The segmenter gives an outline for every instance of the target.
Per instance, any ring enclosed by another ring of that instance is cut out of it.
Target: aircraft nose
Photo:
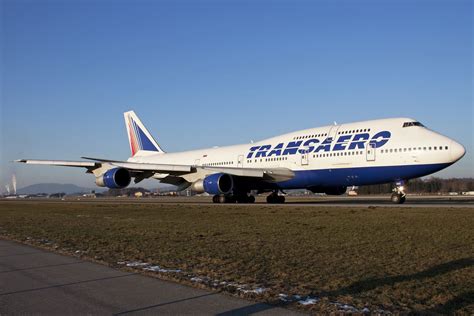
[[[450,147],[450,151],[451,157],[453,161],[456,161],[462,158],[465,154],[465,147],[455,141],[451,141]]]

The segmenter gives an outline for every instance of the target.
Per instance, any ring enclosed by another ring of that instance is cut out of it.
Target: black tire
[[[397,193],[393,193],[391,196],[391,202],[395,204],[399,204],[403,203],[402,200],[402,195]]]
[[[214,195],[212,199],[213,203],[220,203],[219,199],[219,195]]]
[[[255,196],[251,195],[249,196],[248,197],[248,203],[255,203]]]
[[[267,196],[267,203],[274,204],[280,204],[285,202],[285,198],[284,196],[280,196],[275,194],[269,194],[271,195]]]
[[[268,195],[266,199],[267,203],[271,204],[275,203],[275,195],[273,194],[269,194],[271,195]]]
[[[227,199],[228,200],[226,196],[222,195],[217,199],[219,199],[219,203],[227,203]]]

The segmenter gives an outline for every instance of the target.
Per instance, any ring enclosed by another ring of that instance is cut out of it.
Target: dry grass
[[[94,258],[112,265],[123,260],[137,260],[156,263],[164,267],[179,268],[197,275],[241,283],[258,284],[270,289],[263,297],[267,301],[276,301],[279,293],[319,296],[323,298],[319,303],[308,308],[315,312],[328,311],[335,309],[329,302],[334,300],[373,310],[380,308],[401,312],[410,311],[436,313],[474,313],[474,208],[384,208],[318,207],[298,206],[288,207],[272,206],[198,205],[147,203],[126,204],[106,202],[83,203],[79,202],[58,202],[0,201],[0,236],[18,240],[50,240],[49,246],[72,253],[79,249],[87,258]]]

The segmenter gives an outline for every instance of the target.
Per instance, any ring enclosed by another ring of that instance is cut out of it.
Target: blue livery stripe
[[[306,188],[312,186],[342,186],[365,185],[394,182],[402,180],[415,178],[427,175],[448,167],[452,163],[443,163],[439,164],[408,165],[398,166],[389,166],[367,167],[331,169],[309,170],[305,170],[295,171],[295,177],[291,180],[280,182],[275,184],[276,187],[282,189],[289,189]]]

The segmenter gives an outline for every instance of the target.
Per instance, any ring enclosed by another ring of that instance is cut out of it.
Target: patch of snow
[[[237,290],[244,293],[244,294],[248,294],[250,293],[259,295],[263,293],[268,290],[266,288],[260,287],[253,289],[248,289],[240,288],[240,286]]]
[[[242,284],[214,279],[204,276],[197,276],[194,274],[178,269],[170,269],[162,268],[161,266],[139,261],[119,261],[117,264],[129,267],[139,267],[146,271],[149,271],[163,273],[183,273],[183,276],[187,277],[191,282],[202,283],[215,288],[227,289],[230,290],[235,289],[235,291],[245,294],[251,294],[260,295],[269,290],[263,287],[253,287],[248,284]],[[278,297],[280,301],[287,303],[297,302],[304,306],[317,304],[320,300],[320,298],[307,296],[303,299],[302,295],[291,295],[280,293]],[[359,309],[354,306],[336,301],[336,302],[332,301],[330,304],[336,307],[339,313],[358,313],[369,314],[371,313],[370,309],[366,307]],[[379,309],[372,312],[376,314],[387,315],[391,315],[391,312]],[[81,253],[81,251],[77,249],[76,253]]]
[[[311,305],[315,304],[320,300],[316,298],[307,297],[307,298],[303,300],[299,300],[298,303],[302,305]]]
[[[336,303],[335,305],[338,307],[339,311],[344,312],[359,312],[359,311],[356,307],[346,304]]]
[[[155,272],[168,273],[181,273],[182,271],[183,270],[177,269],[169,269],[161,268],[160,266],[156,265],[152,266],[146,266],[143,270]]]
[[[143,267],[151,265],[149,264],[151,263],[146,263],[138,261],[126,261],[124,262],[118,262],[118,264],[124,265],[128,267]]]

